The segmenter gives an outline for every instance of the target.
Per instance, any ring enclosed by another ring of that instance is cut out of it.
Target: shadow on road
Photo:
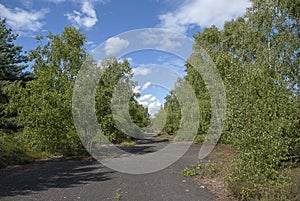
[[[93,182],[100,182],[110,180],[115,172],[105,168],[95,160],[89,159],[91,160],[84,160],[52,161],[29,165],[25,166],[18,170],[14,169],[0,173],[0,198],[5,197],[21,195],[27,195],[36,193],[39,191],[46,191],[52,188],[69,188]],[[137,142],[137,146],[131,147],[118,147],[125,151],[132,154],[145,154],[155,152],[160,148],[166,146],[167,142],[163,140],[154,140],[149,139],[145,140],[140,140]]]
[[[118,149],[112,146],[108,146],[96,147],[92,150],[93,155],[98,157],[96,158],[117,158],[122,157],[125,155],[123,154],[128,155],[132,154],[141,155],[152,153],[164,148],[165,147],[169,144],[168,140],[161,139],[155,140],[157,139],[145,139],[143,140],[136,140],[136,144],[137,145],[125,147],[127,146],[117,146]]]
[[[24,200],[88,200],[115,200],[121,196],[121,200],[162,200],[185,201],[207,201],[214,200],[214,196],[205,188],[200,188],[193,179],[183,177],[182,170],[186,167],[196,163],[198,159],[199,146],[194,145],[190,147],[186,154],[169,167],[154,173],[138,175],[134,175],[113,171],[94,160],[87,159],[79,160],[51,161],[28,165],[6,171],[4,175],[0,173],[0,200],[7,201]],[[158,142],[153,140],[138,141],[136,146],[132,147],[123,147],[124,150],[130,153],[140,154],[144,154],[156,151],[168,145],[167,141]]]
[[[45,191],[51,188],[68,188],[88,183],[105,181],[111,179],[111,176],[114,172],[102,167],[100,164],[92,160],[87,161],[64,161],[48,162],[41,164],[37,164],[32,167],[26,169],[15,171],[12,173],[8,173],[0,175],[0,198],[8,196],[25,195],[37,192],[38,191]]]

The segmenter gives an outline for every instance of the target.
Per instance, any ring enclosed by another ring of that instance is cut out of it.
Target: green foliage
[[[138,94],[133,93],[132,87],[136,84],[129,80],[132,76],[131,68],[128,61],[121,62],[116,58],[108,58],[103,61],[101,65],[105,66],[105,71],[103,73],[97,86],[96,97],[95,96],[96,104],[96,114],[102,130],[107,137],[110,142],[115,143],[119,143],[130,140],[130,136],[122,131],[118,127],[114,119],[111,106],[111,102],[113,95],[120,95],[118,94],[114,94],[116,86],[121,87],[118,83],[122,81],[121,85],[126,87],[117,90],[119,90],[127,95],[133,94],[129,100],[129,115],[133,123],[140,127],[144,127],[150,124],[149,114],[147,109],[140,105],[135,98]],[[133,129],[127,132],[135,132]],[[122,121],[127,121],[123,117]]]
[[[224,40],[235,56],[234,71],[228,71],[233,74],[228,80],[228,89],[227,93],[229,109],[228,122],[228,133],[227,138],[228,142],[234,145],[239,152],[239,157],[233,164],[236,170],[232,174],[229,180],[230,184],[242,198],[250,198],[261,199],[266,191],[279,191],[286,187],[291,181],[280,173],[280,169],[284,161],[298,157],[291,152],[291,148],[298,144],[300,139],[299,126],[299,103],[296,85],[299,79],[299,58],[296,53],[299,48],[299,39],[297,35],[300,28],[294,22],[290,22],[286,15],[279,8],[276,1],[254,1],[254,5],[247,14],[248,22],[239,19],[225,24],[224,33]],[[238,29],[244,35],[235,35]]]
[[[85,38],[76,28],[66,27],[64,31],[61,35],[55,35],[49,34],[47,37],[48,42],[43,46],[39,46],[34,50],[30,52],[30,57],[34,62],[32,67],[35,79],[26,83],[25,88],[18,83],[9,90],[11,99],[10,108],[17,109],[19,124],[25,127],[22,138],[26,145],[34,150],[49,152],[53,154],[74,155],[85,152],[76,133],[73,123],[71,105],[73,87],[77,72],[80,68],[85,55],[85,50],[83,46]],[[42,38],[38,39],[41,43]]]
[[[197,175],[197,172],[195,167],[189,168],[186,167],[183,171],[183,176],[188,177],[192,177]]]
[[[148,110],[148,108],[145,108],[135,100],[133,97],[129,103],[129,113],[132,120],[138,127],[142,128],[147,126],[150,124],[150,120]]]
[[[220,171],[217,164],[209,161],[207,162],[198,163],[195,165],[190,166],[192,167],[188,167],[184,168],[183,172],[183,176],[188,177],[193,177],[197,175],[201,177],[202,178],[205,176],[210,176],[210,177],[217,174]]]
[[[164,128],[166,124],[166,120],[167,116],[165,111],[163,107],[161,106],[160,110],[155,114],[154,118],[151,119],[151,123],[148,129],[148,132],[159,132],[161,134],[167,134],[167,133]]]
[[[206,135],[204,134],[197,134],[194,139],[193,142],[196,143],[203,143],[205,139]]]
[[[13,81],[22,79],[22,75],[23,77],[25,75],[21,72],[27,67],[23,64],[28,60],[27,56],[23,55],[22,52],[23,54],[22,46],[18,46],[13,43],[17,38],[19,36],[15,34],[13,34],[11,29],[6,27],[6,22],[5,18],[0,21],[0,40],[1,44],[0,46],[1,50],[0,55],[0,80],[4,80]]]
[[[166,124],[164,130],[165,131],[170,134],[175,134],[174,141],[190,141],[194,140],[195,134],[197,133],[199,112],[198,108],[197,99],[192,91],[192,89],[184,79],[180,78],[176,81],[174,89],[170,91],[170,94],[165,97],[166,101],[164,105],[164,110],[167,116],[166,119]],[[193,110],[190,109],[193,108]]]
[[[229,187],[242,199],[256,198],[261,199],[265,191],[280,191],[289,184],[290,180],[280,173],[280,169],[286,160],[299,160],[299,156],[294,153],[300,138],[299,127],[299,89],[296,85],[299,81],[299,59],[298,55],[299,45],[297,21],[290,21],[286,14],[278,8],[277,1],[253,1],[253,7],[246,13],[247,21],[242,18],[226,23],[223,31],[217,33],[214,27],[207,29],[196,36],[196,42],[205,47],[213,58],[224,80],[227,90],[227,126],[222,139],[235,146],[240,154],[233,164],[234,170],[228,177]],[[215,40],[210,39],[215,33]]]
[[[262,199],[267,192],[281,191],[291,184],[291,180],[280,172],[286,161],[295,161],[299,160],[298,148],[300,139],[299,82],[300,71],[299,66],[299,12],[288,4],[296,5],[296,1],[252,0],[253,6],[249,8],[245,16],[232,21],[226,22],[222,31],[213,26],[195,35],[195,50],[199,46],[203,47],[213,59],[221,75],[226,86],[227,106],[227,119],[225,128],[223,132],[222,141],[232,144],[239,154],[233,163],[234,170],[228,177],[229,186],[241,199]],[[206,133],[210,119],[210,100],[204,82],[195,70],[187,64],[187,74],[185,78],[193,87],[198,99],[201,112],[199,133]],[[195,174],[195,170],[187,170],[187,174]]]
[[[203,134],[207,133],[209,127],[210,121],[211,104],[211,100],[207,89],[203,80],[196,69],[188,63],[187,65],[186,63],[186,69],[187,75],[185,78],[193,88],[194,91],[198,100],[199,104],[200,115],[199,124],[198,134]]]
[[[13,43],[17,39],[18,35],[13,34],[11,29],[6,27],[6,20],[0,18],[0,128],[8,130],[15,129],[17,128],[16,123],[16,111],[10,111],[6,110],[7,104],[9,103],[9,99],[5,93],[6,88],[11,84],[16,81],[25,81],[28,79],[28,75],[22,71],[26,68],[25,62],[26,63],[28,59],[26,55],[23,54],[22,46],[18,46]]]
[[[121,195],[121,190],[119,187],[116,191],[115,197],[114,197],[117,201],[121,200],[122,194]]]
[[[234,195],[242,200],[246,200],[250,199],[255,200],[261,200],[265,199],[276,192],[282,194],[275,199],[277,200],[291,200],[289,199],[283,198],[292,192],[287,192],[289,187],[295,182],[291,180],[290,175],[286,175],[272,167],[270,167],[266,164],[264,168],[258,163],[254,164],[246,161],[242,159],[235,162],[232,167],[233,171],[225,177],[229,188]]]
[[[33,161],[33,159],[26,151],[26,150],[22,144],[14,137],[10,134],[5,133],[5,132],[0,130],[0,168],[7,167],[5,166],[16,164],[24,164]]]
[[[121,143],[120,146],[125,147],[131,147],[136,145],[137,144],[133,141],[125,141]]]
[[[180,125],[181,115],[180,106],[174,91],[170,91],[170,94],[165,97],[166,102],[165,102],[164,106],[164,110],[166,113],[167,114],[165,127],[164,129],[167,133],[171,134],[175,134],[177,130],[178,130]]]

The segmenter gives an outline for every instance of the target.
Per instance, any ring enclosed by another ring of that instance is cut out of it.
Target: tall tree
[[[164,129],[167,133],[172,134],[176,134],[176,133],[180,126],[181,115],[180,106],[175,93],[174,91],[175,90],[171,91],[170,92],[165,98],[166,101],[164,105],[164,110],[166,113],[166,123]]]
[[[133,95],[124,101],[129,101],[129,112],[131,120],[139,127],[144,127],[150,124],[149,114],[147,108],[145,108],[137,102],[136,97],[140,94],[134,94],[131,88],[135,86],[135,83],[131,81],[132,73],[129,62],[126,60],[121,62],[116,58],[108,58],[103,61],[101,65],[105,66],[105,69],[97,86],[96,97],[96,114],[101,127],[104,133],[112,143],[119,143],[125,140],[130,140],[130,133],[125,133],[121,131],[116,122],[113,116],[112,110],[111,101],[115,92],[115,88],[117,87],[119,82],[122,84],[118,87],[123,87],[120,92],[126,93],[120,96],[127,96],[131,94]],[[120,121],[126,121],[129,119],[122,119],[121,117]],[[134,130],[130,129],[126,132],[134,132]],[[125,113],[128,111],[124,111],[124,115]]]
[[[163,106],[161,106],[160,110],[155,114],[154,118],[151,119],[151,125],[149,129],[149,132],[157,132],[161,133],[166,131],[165,128],[166,124],[166,120],[167,116]]]
[[[213,26],[194,36],[195,40],[194,48],[201,46],[207,51],[217,66],[226,86],[227,106],[227,115],[226,126],[224,130],[223,139],[234,146],[239,151],[239,158],[233,163],[236,170],[229,176],[230,186],[237,195],[246,199],[250,197],[260,199],[268,193],[264,189],[268,188],[275,191],[287,184],[280,173],[280,169],[285,161],[300,159],[300,153],[295,150],[299,146],[300,138],[299,122],[300,118],[299,103],[299,54],[300,47],[299,26],[299,2],[292,0],[287,1],[269,0],[252,0],[252,6],[247,11],[245,16],[225,23],[222,31]],[[199,104],[207,115],[200,119],[200,127],[208,123],[210,111],[209,98],[206,93],[205,85],[200,76],[192,67],[187,64],[187,75],[185,79],[192,85],[198,98]],[[283,197],[277,200],[287,199]]]
[[[3,94],[8,85],[16,81],[22,81],[26,80],[27,74],[22,71],[26,68],[26,62],[28,61],[28,57],[23,54],[22,46],[18,46],[13,43],[17,39],[18,35],[12,33],[12,29],[6,27],[6,20],[0,18],[0,128],[12,129],[16,127],[15,122],[15,116],[16,116],[15,112],[7,112],[6,108],[9,101],[7,95]]]
[[[250,8],[245,16],[229,22],[226,22],[222,31],[218,31],[216,27],[207,28],[201,33],[195,34],[195,47],[200,46],[206,50],[215,62],[224,81],[227,85],[228,103],[230,109],[228,111],[228,121],[232,120],[236,122],[240,121],[234,117],[242,106],[244,106],[248,103],[253,104],[253,99],[249,102],[245,102],[246,98],[242,96],[242,90],[247,90],[253,81],[257,83],[252,87],[258,90],[263,90],[267,93],[267,88],[263,89],[257,79],[247,78],[248,73],[259,76],[259,71],[265,72],[265,81],[270,79],[270,84],[282,89],[281,94],[283,93],[295,101],[299,88],[297,84],[299,81],[299,44],[299,24],[297,21],[297,15],[291,16],[292,14],[284,12],[290,10],[288,5],[279,1],[253,1],[253,7]],[[197,95],[201,94],[198,98],[201,105],[207,105],[208,97],[204,99],[205,95],[201,90],[205,91],[205,85],[197,72],[187,64],[187,74],[186,78],[194,88]],[[278,98],[280,94],[278,90],[278,94],[274,92],[274,97],[269,98]],[[233,121],[226,126],[232,128]],[[241,86],[244,81],[246,86]],[[254,94],[248,94],[250,98]],[[239,100],[241,105],[237,106]],[[205,121],[210,120],[207,117]]]
[[[84,45],[85,37],[75,28],[69,27],[65,27],[64,31],[60,34],[55,35],[50,34],[46,37],[47,41],[45,45],[40,45],[34,50],[30,52],[30,57],[33,61],[33,75],[35,79],[26,83],[25,87],[20,87],[16,88],[16,92],[10,94],[12,100],[10,106],[13,108],[17,108],[19,123],[25,127],[22,138],[30,148],[36,149],[38,151],[46,151],[55,154],[71,155],[81,153],[83,149],[73,123],[72,112],[72,98],[73,88],[78,70],[79,70],[86,56]],[[38,37],[38,41],[43,41],[43,37]]]

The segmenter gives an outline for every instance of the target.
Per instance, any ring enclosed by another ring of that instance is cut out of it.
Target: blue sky
[[[88,53],[100,44],[123,32],[143,28],[163,28],[183,34],[189,37],[206,27],[213,25],[213,24],[222,29],[224,22],[238,17],[243,15],[250,4],[247,0],[80,0],[0,0],[0,16],[7,19],[7,23],[15,33],[21,34],[16,42],[26,50],[34,49],[36,45],[34,38],[37,35],[45,35],[50,32],[55,33],[61,33],[65,26],[75,26],[81,30],[87,37],[86,46]],[[174,55],[158,51],[151,51],[147,50],[126,55],[129,59],[135,73],[134,79],[138,81],[140,86],[136,88],[142,95],[139,101],[150,109],[152,115],[157,112],[164,101],[164,96],[177,78],[184,76],[184,60]],[[158,77],[163,80],[168,78],[169,86],[162,86],[154,82]]]

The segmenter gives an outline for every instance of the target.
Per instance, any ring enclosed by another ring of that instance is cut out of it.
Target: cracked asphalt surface
[[[196,183],[193,178],[183,177],[182,170],[186,167],[196,163],[200,146],[193,144],[183,157],[167,168],[154,173],[141,175],[134,175],[117,172],[105,167],[95,160],[89,159],[58,161],[51,161],[23,166],[20,168],[3,171],[0,175],[0,201],[31,201],[35,200],[42,201],[59,201],[63,200],[70,201],[76,200],[93,201],[106,201],[110,200],[131,201],[207,201],[214,200],[214,196],[204,187]],[[127,147],[128,151],[143,153],[147,153],[155,151],[166,145],[167,141],[155,143],[142,143],[133,149]]]

